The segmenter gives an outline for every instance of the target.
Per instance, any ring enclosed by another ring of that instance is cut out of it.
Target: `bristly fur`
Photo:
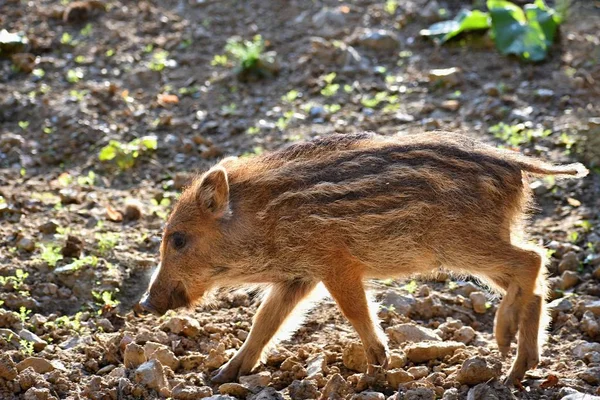
[[[266,345],[300,302],[311,293],[317,283],[322,282],[361,336],[372,373],[376,365],[386,365],[387,349],[364,292],[363,280],[423,274],[443,268],[453,273],[478,277],[504,295],[496,316],[495,333],[501,351],[506,354],[518,330],[518,356],[507,378],[510,382],[518,380],[539,361],[538,340],[545,328],[544,300],[546,293],[544,251],[526,244],[523,235],[525,215],[533,201],[528,181],[530,175],[584,176],[588,171],[580,164],[557,166],[482,144],[464,136],[441,133],[393,137],[384,137],[369,133],[348,135],[333,135],[249,159],[227,158],[197,179],[182,195],[169,219],[161,249],[162,267],[150,293],[155,302],[168,298],[169,291],[178,284],[185,286],[187,299],[198,300],[209,288],[251,283],[268,284],[271,288],[257,313],[250,336],[240,351],[219,373],[216,380],[225,381],[252,369]],[[187,239],[185,249],[174,249],[169,238],[176,232]],[[164,302],[154,309],[168,309],[170,304]]]

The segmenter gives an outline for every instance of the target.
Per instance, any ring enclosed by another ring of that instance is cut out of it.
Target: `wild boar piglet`
[[[167,222],[160,251],[161,262],[141,303],[142,307],[159,314],[175,308],[193,306],[211,288],[250,283],[269,283],[270,290],[256,313],[250,334],[236,355],[224,365],[213,379],[218,382],[231,381],[253,369],[265,348],[299,303],[308,296],[318,283],[322,282],[361,338],[371,374],[388,363],[386,340],[369,307],[363,284],[364,279],[399,277],[430,272],[441,269],[479,278],[504,295],[495,318],[494,332],[500,351],[506,355],[518,333],[516,359],[506,377],[510,384],[522,379],[527,370],[536,366],[539,360],[539,349],[546,326],[544,309],[546,289],[544,251],[526,244],[521,225],[531,200],[528,180],[530,176],[557,175],[580,177],[588,172],[581,164],[557,166],[479,143],[464,136],[442,133],[389,137],[360,133],[325,137],[252,158],[225,159],[198,178],[182,194]]]

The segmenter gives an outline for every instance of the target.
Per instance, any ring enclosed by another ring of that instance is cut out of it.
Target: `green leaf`
[[[157,137],[155,136],[145,136],[141,138],[141,140],[142,146],[146,149],[152,150],[156,150],[157,148]]]
[[[434,40],[438,40],[442,43],[454,37],[463,32],[482,29],[486,29],[490,28],[491,24],[489,13],[484,12],[477,10],[471,11],[467,10],[463,10],[452,20],[444,21],[433,24],[427,29],[420,31],[421,36],[431,36]]]
[[[116,148],[110,144],[101,149],[101,150],[99,154],[99,160],[102,161],[106,161],[114,159],[117,155]]]

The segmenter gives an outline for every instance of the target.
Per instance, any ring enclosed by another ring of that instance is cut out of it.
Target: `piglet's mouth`
[[[159,316],[163,315],[169,310],[184,307],[189,307],[191,303],[184,286],[182,282],[178,282],[173,290],[165,296],[160,296],[157,295],[153,296],[151,291],[145,294],[139,303],[139,307],[143,310]],[[164,303],[165,297],[167,301],[165,305]]]

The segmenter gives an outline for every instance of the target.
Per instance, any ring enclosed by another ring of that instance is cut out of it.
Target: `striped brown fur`
[[[511,383],[522,378],[526,370],[535,366],[539,360],[538,339],[545,328],[544,316],[545,276],[543,251],[524,244],[522,226],[531,197],[527,182],[530,175],[584,176],[587,170],[579,164],[555,166],[511,152],[490,147],[463,136],[441,133],[387,138],[368,133],[350,135],[334,135],[250,159],[227,158],[200,177],[184,192],[169,219],[161,249],[162,266],[158,269],[143,305],[159,313],[183,304],[193,305],[209,288],[247,283],[271,283],[271,291],[259,309],[250,336],[235,357],[222,367],[215,380],[227,381],[249,372],[258,361],[262,351],[299,302],[309,294],[318,282],[323,282],[363,341],[371,373],[388,362],[385,341],[369,309],[363,286],[363,279],[399,277],[417,273],[428,273],[441,267],[456,273],[474,275],[505,295],[496,316],[495,333],[501,351],[506,354],[518,330],[517,357],[506,379]]]

